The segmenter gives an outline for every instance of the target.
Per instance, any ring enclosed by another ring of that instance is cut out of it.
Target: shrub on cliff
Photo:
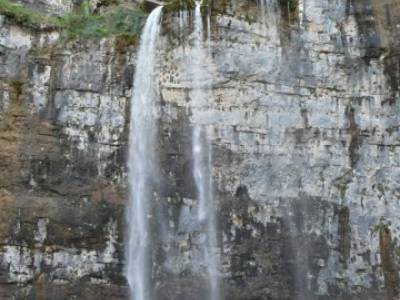
[[[98,38],[110,36],[127,35],[135,36],[135,35],[139,34],[145,20],[146,16],[143,12],[137,9],[118,8],[118,9],[108,13],[100,15],[92,14],[69,14],[59,19],[57,23],[64,29],[65,37],[69,39],[84,38]]]

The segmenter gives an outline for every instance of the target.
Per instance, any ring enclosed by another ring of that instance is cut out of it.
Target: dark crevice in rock
[[[390,300],[396,299],[399,295],[400,282],[398,272],[397,266],[395,260],[393,256],[393,252],[394,244],[392,240],[392,234],[390,228],[387,226],[383,226],[379,228],[379,243],[381,259],[382,263],[382,267],[384,275],[385,287],[387,295],[387,299]]]
[[[346,266],[347,266],[348,259],[350,258],[351,243],[351,231],[350,212],[349,207],[345,206],[339,209],[338,216],[338,239],[339,237],[338,245],[338,249],[341,255],[340,259],[342,263]]]
[[[395,104],[398,100],[400,96],[399,94],[400,90],[400,55],[396,53],[400,50],[396,50],[392,50],[395,54],[388,54],[384,59],[384,64],[385,68],[384,73],[387,79],[387,83],[390,89],[390,97],[382,102],[383,105],[387,103],[391,106]]]
[[[350,135],[350,141],[348,149],[349,153],[350,164],[352,168],[354,168],[359,160],[360,156],[359,153],[359,149],[361,145],[362,142],[360,134],[360,129],[357,124],[355,120],[355,110],[352,106],[348,106],[346,109],[346,116],[348,120],[348,128]]]

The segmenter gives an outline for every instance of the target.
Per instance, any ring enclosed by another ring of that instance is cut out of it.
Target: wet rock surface
[[[194,123],[208,126],[213,148],[215,199],[218,205],[220,268],[225,299],[397,299],[399,295],[399,157],[399,46],[400,10],[397,1],[303,0],[296,20],[275,9],[262,20],[257,4],[249,1],[217,2],[211,20],[211,57],[203,64],[214,77],[204,79],[204,84],[211,84],[212,102],[193,104],[187,58],[192,46],[192,27],[179,32],[178,19],[171,14],[165,16],[157,70],[160,74],[160,117],[159,156],[162,167],[158,191],[154,200],[154,221],[168,219],[152,237],[158,243],[154,250],[154,294],[160,299],[203,299],[207,286],[199,245],[203,242],[202,225],[192,221],[197,201],[192,174],[191,132]],[[119,47],[115,39],[70,42],[60,41],[57,32],[31,32],[0,16],[0,204],[0,299],[127,299],[127,286],[123,275],[126,190],[126,160],[132,75],[135,67],[135,46]],[[35,8],[53,15],[73,9],[73,2],[41,1]]]

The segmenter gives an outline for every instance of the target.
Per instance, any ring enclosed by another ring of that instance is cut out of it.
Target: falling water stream
[[[157,143],[157,89],[155,71],[155,62],[160,25],[162,7],[158,7],[149,15],[142,33],[133,88],[129,144],[129,159],[128,163],[129,173],[129,208],[127,214],[128,227],[127,266],[126,273],[130,289],[130,296],[132,300],[144,300],[151,299],[151,235],[150,228],[151,204],[153,196],[154,180],[158,175],[158,165],[155,150]],[[219,285],[218,274],[219,257],[217,245],[215,206],[213,194],[212,169],[212,149],[209,134],[209,127],[195,121],[192,134],[193,174],[196,186],[198,203],[197,210],[197,220],[200,232],[204,236],[201,246],[206,274],[209,285],[209,294],[204,296],[210,300],[219,300],[221,296]],[[194,17],[194,43],[189,64],[192,71],[192,100],[195,107],[194,111],[207,109],[210,101],[210,85],[207,81],[210,77],[205,63],[210,53],[210,38],[205,46],[203,40],[204,33],[200,5],[197,1]],[[180,29],[186,22],[186,13],[181,13],[179,20]],[[208,22],[207,27],[208,36],[210,29]]]
[[[212,149],[207,126],[195,123],[193,129],[192,142],[194,163],[193,168],[193,174],[196,186],[198,199],[198,222],[202,225],[205,236],[205,240],[201,246],[203,251],[204,259],[204,263],[206,267],[210,289],[209,300],[220,300],[220,293],[218,275],[218,265],[219,265],[215,216],[215,203],[213,195],[212,170]],[[211,96],[210,87],[206,80],[209,76],[207,69],[205,65],[210,43],[208,38],[207,47],[208,51],[206,53],[203,41],[204,33],[200,2],[196,2],[194,21],[194,35],[195,37],[191,62],[191,66],[193,73],[193,100],[194,104],[198,109],[207,108],[209,104]],[[208,36],[210,33],[209,26],[208,29]]]
[[[148,217],[150,213],[150,202],[153,196],[153,179],[157,173],[155,149],[157,130],[156,122],[157,108],[157,90],[154,71],[158,38],[160,29],[160,23],[162,7],[157,7],[148,17],[142,33],[137,61],[137,66],[134,80],[130,120],[129,153],[128,161],[129,199],[129,208],[127,212],[128,232],[128,242],[126,251],[127,267],[126,274],[130,289],[130,296],[132,300],[146,300],[150,298],[150,279],[151,259],[149,254],[150,246],[150,233]]]

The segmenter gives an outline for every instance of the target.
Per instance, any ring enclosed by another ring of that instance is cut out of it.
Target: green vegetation
[[[376,184],[378,185],[373,185],[373,188],[376,188],[383,196],[385,193],[385,186],[381,183]]]
[[[23,82],[19,80],[15,80],[17,79],[11,81],[10,86],[11,86],[13,90],[18,96],[22,94]]]
[[[59,26],[64,29],[64,34],[67,39],[88,38],[98,38],[110,36],[118,36],[122,35],[127,36],[135,36],[140,33],[140,31],[144,23],[146,17],[145,13],[138,9],[130,9],[123,7],[125,8],[118,8],[110,12],[101,15],[91,14],[68,14],[61,18],[59,18],[57,22]]]
[[[137,41],[137,36],[123,34],[116,37],[114,47],[115,45],[115,50],[120,53],[126,53],[127,50],[129,46],[135,45]]]
[[[106,6],[117,5],[121,2],[118,0],[103,0],[97,5],[100,6]]]
[[[193,10],[195,7],[195,0],[169,0],[167,3],[166,7],[166,11],[169,12],[173,12],[187,10]]]
[[[296,20],[297,16],[298,2],[298,0],[278,0],[279,4],[281,8],[282,15],[290,22],[291,21]]]
[[[248,14],[246,14],[245,17],[245,21],[251,25],[252,24],[256,23],[257,20],[256,17],[252,17]]]
[[[0,0],[0,14],[1,14],[12,20],[16,23],[22,26],[33,28],[41,28],[42,24],[46,23],[46,18],[38,13],[30,9],[18,4],[13,3],[8,0]]]
[[[4,15],[10,20],[22,26],[33,29],[54,28],[62,31],[64,38],[68,39],[89,38],[98,38],[110,36],[128,36],[133,37],[139,34],[146,18],[146,14],[138,8],[126,7],[117,7],[100,15],[93,13],[87,1],[84,1],[77,13],[73,13],[67,14],[61,17],[46,17],[37,12],[18,4],[12,3],[8,0],[0,0],[0,14]],[[119,0],[105,0],[100,3],[105,6],[119,3]]]
[[[299,0],[279,0],[279,4],[280,4],[282,10],[287,10],[287,11],[292,13],[296,11],[297,9],[298,4],[297,1]]]
[[[202,6],[212,7],[213,3],[213,0],[203,0],[202,2]]]
[[[386,220],[384,217],[381,217],[380,222],[376,225],[374,226],[373,231],[375,232],[379,232],[379,233],[383,232],[385,233],[389,233],[390,231],[391,222]]]
[[[338,186],[339,192],[340,190],[340,195],[341,199],[344,199],[345,198],[348,187],[348,185],[346,184],[341,184]]]
[[[9,94],[13,104],[20,104],[21,97],[23,93],[23,88],[24,84],[21,80],[17,79],[14,79],[10,81],[9,86]]]
[[[294,12],[297,8],[298,4],[297,0],[279,0],[279,3],[283,9],[285,6],[289,11]]]

